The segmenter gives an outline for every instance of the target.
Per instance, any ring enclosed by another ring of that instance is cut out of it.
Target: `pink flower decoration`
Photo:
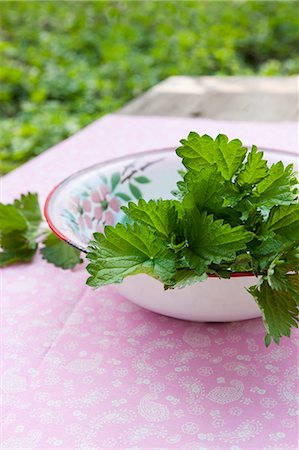
[[[89,197],[72,196],[71,201],[70,208],[73,213],[75,213],[82,237],[84,236],[84,242],[88,241],[92,237],[92,233],[95,231],[103,233],[105,225],[114,225],[116,213],[120,210],[121,202],[116,196],[114,196],[106,185],[104,184],[92,190]]]
[[[119,212],[121,203],[117,197],[113,196],[106,185],[102,184],[97,190],[92,190],[91,197],[94,203],[98,204],[97,205],[94,210],[94,215],[97,220],[97,225],[101,221],[105,225],[114,225],[114,212]]]

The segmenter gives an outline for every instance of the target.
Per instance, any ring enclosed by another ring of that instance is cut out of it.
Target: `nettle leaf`
[[[295,297],[292,292],[284,290],[273,290],[265,279],[260,286],[253,286],[248,289],[255,299],[262,313],[264,323],[267,333],[265,340],[266,345],[268,346],[272,338],[275,343],[279,344],[280,340],[282,336],[290,336],[291,332],[291,327],[295,327],[298,328],[298,304]]]
[[[287,273],[290,272],[299,272],[299,245],[298,243],[289,248],[283,255],[283,262],[280,267],[282,269]],[[299,293],[299,288],[298,291]]]
[[[217,218],[222,218],[226,222],[230,223],[233,225],[240,225],[240,221],[241,213],[234,209],[233,206],[239,201],[243,194],[238,191],[231,182],[225,181],[219,172],[215,172],[213,170],[202,171],[201,174],[190,171],[187,178],[188,190],[185,194],[182,200],[182,204],[184,208],[193,208],[195,204],[199,210],[207,212],[214,215]]]
[[[37,249],[37,244],[34,242],[29,242],[26,238],[22,233],[13,231],[15,232],[8,233],[1,236],[1,246],[2,250],[0,253],[0,268],[14,263],[31,261],[35,254]]]
[[[282,161],[272,165],[268,172],[267,176],[257,184],[252,200],[255,205],[268,208],[278,205],[286,205],[293,202],[297,196],[297,186],[298,182],[293,172],[293,165],[288,165],[285,169]]]
[[[43,241],[44,246],[41,250],[44,259],[58,267],[64,269],[68,269],[72,268],[78,264],[82,262],[80,255],[80,251],[65,242],[61,240],[55,235],[51,232]]]
[[[183,159],[183,163],[187,169],[192,169],[197,171],[202,169],[202,167],[215,164],[217,159],[217,147],[215,142],[210,136],[206,135],[201,136],[195,132],[190,132],[187,139],[181,139],[182,146],[176,150],[177,155]]]
[[[223,206],[225,186],[223,179],[219,173],[215,172],[211,166],[208,170],[204,171],[200,174],[189,171],[186,177],[186,183],[188,187],[188,192],[186,192],[183,201],[184,207],[194,207],[195,204],[199,210],[203,210],[207,209],[212,210],[218,210]]]
[[[165,289],[172,288],[183,288],[205,280],[208,278],[207,274],[205,273],[199,276],[195,270],[187,269],[177,269],[176,273],[173,278],[172,281],[174,283],[169,286],[165,285]]]
[[[21,231],[27,229],[28,224],[23,214],[19,212],[16,206],[8,204],[6,205],[0,203],[0,233],[7,233],[20,230]]]
[[[274,257],[269,266],[267,270],[267,278],[268,282],[272,289],[281,290],[285,290],[293,292],[299,303],[299,291],[298,287],[299,279],[299,245],[295,248],[290,248],[281,253]]]
[[[22,194],[20,198],[15,200],[13,205],[8,205],[0,204],[0,229],[1,241],[0,266],[3,266],[18,262],[26,262],[31,260],[37,251],[37,245],[36,240],[39,226],[41,222],[42,218],[38,200],[37,194],[28,193],[27,195]]]
[[[237,183],[241,186],[247,185],[251,185],[255,184],[260,181],[266,176],[268,172],[267,161],[263,159],[263,152],[258,151],[256,146],[253,145],[251,150],[248,154],[247,160],[245,164],[244,168],[239,174],[237,178]]]
[[[129,183],[129,188],[133,196],[138,200],[142,198],[142,194],[139,188],[135,185],[131,183]]]
[[[252,257],[250,254],[246,253],[242,253],[242,254],[237,255],[232,265],[231,266],[231,270],[234,272],[245,272],[252,271],[253,269],[253,262]]]
[[[245,231],[243,226],[232,227],[228,224],[224,224],[222,220],[214,220],[212,215],[207,215],[207,212],[201,213],[195,208],[187,212],[185,219],[185,236],[189,246],[184,250],[186,258],[189,261],[192,268],[196,269],[199,274],[204,273],[207,269],[208,265],[212,263],[219,264],[223,261],[233,261],[236,257],[236,252],[246,248],[246,243],[253,239],[253,233]]]
[[[291,288],[290,290],[292,291],[295,296],[297,302],[297,306],[299,306],[299,273],[295,273],[291,274],[288,274],[287,276],[289,284]],[[297,270],[299,270],[298,268]]]
[[[278,254],[284,252],[289,247],[289,243],[284,239],[282,239],[274,233],[268,235],[262,236],[258,238],[249,243],[248,247],[252,256],[258,261],[259,269],[262,271],[269,265]]]
[[[229,142],[227,136],[221,134],[217,136],[215,141],[217,148],[217,154],[216,161],[219,171],[225,180],[229,181],[242,165],[243,161],[248,150],[247,148],[242,146],[242,141],[235,139]]]
[[[140,198],[138,205],[130,202],[127,207],[123,206],[122,209],[129,219],[149,226],[168,239],[173,232],[177,230],[177,225],[178,215],[176,209],[176,202],[173,200],[156,200],[158,201],[151,200],[148,202]]]
[[[20,198],[14,201],[14,205],[18,210],[25,218],[32,227],[37,228],[40,224],[42,220],[42,216],[39,204],[38,197],[37,193],[29,193],[25,195],[23,193]]]
[[[247,152],[247,148],[243,147],[241,141],[237,139],[235,139],[229,142],[227,136],[219,134],[215,140],[206,135],[201,136],[191,131],[187,139],[181,140],[182,146],[177,149],[177,154],[183,159],[183,163],[187,169],[199,172],[203,171],[209,166],[214,166],[221,174],[224,180],[231,180],[232,176],[238,171],[241,166]]]
[[[169,249],[167,241],[158,236],[148,227],[141,224],[127,225],[117,224],[115,228],[109,226],[105,227],[105,234],[95,233],[94,240],[90,243],[87,257],[91,263],[86,267],[91,276],[87,281],[88,286],[99,287],[107,284],[116,283],[121,283],[126,276],[142,273],[150,275],[166,284],[172,284],[171,280],[175,273],[175,255],[173,251]]]
[[[274,232],[285,237],[285,239],[299,240],[299,203],[294,204],[273,207],[271,211],[268,220],[262,227],[262,233],[268,233]]]

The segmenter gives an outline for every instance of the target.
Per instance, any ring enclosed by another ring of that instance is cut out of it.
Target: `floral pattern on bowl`
[[[123,158],[88,168],[75,174],[61,183],[49,196],[45,208],[45,215],[52,230],[60,237],[81,250],[86,251],[88,243],[92,238],[94,232],[103,232],[106,225],[114,225],[124,219],[124,215],[120,207],[131,201],[137,201],[141,198],[149,199],[164,196],[168,198],[171,194],[171,187],[175,186],[174,176],[177,172],[178,165],[174,151],[164,150],[158,152],[154,151]],[[167,187],[158,193],[154,193],[158,186],[157,181],[172,165],[172,159],[175,165],[175,171],[171,170],[166,176],[168,180]]]

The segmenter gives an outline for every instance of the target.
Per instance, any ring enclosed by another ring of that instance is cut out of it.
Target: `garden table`
[[[297,377],[298,335],[293,331],[291,339],[284,338],[279,346],[264,347],[264,331],[261,319],[230,323],[197,323],[178,320],[153,313],[136,306],[115,293],[112,286],[93,291],[84,284],[87,276],[83,266],[66,272],[48,264],[37,255],[33,262],[3,269],[2,340],[2,369],[1,387],[3,396],[2,449],[79,449],[83,450],[122,449],[182,449],[191,450],[296,449],[298,436],[297,413]],[[106,159],[145,150],[178,145],[178,140],[192,130],[213,135],[224,132],[231,138],[238,137],[246,144],[254,143],[260,146],[297,151],[297,125],[293,123],[261,123],[223,122],[204,119],[147,117],[111,115],[97,121],[82,131],[14,171],[3,179],[4,202],[8,202],[24,191],[38,192],[42,203],[53,186],[74,171]]]

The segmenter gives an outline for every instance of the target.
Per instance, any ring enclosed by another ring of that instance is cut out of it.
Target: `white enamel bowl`
[[[142,196],[145,200],[161,198],[173,198],[171,193],[176,187],[176,183],[180,178],[178,170],[182,168],[173,148],[137,154],[113,160],[93,166],[78,172],[65,180],[52,190],[47,199],[45,206],[45,215],[50,227],[58,237],[86,253],[88,243],[95,231],[102,232],[105,224],[113,225],[124,218],[120,206],[127,203],[128,199],[135,200]],[[172,317],[196,321],[231,321],[260,317],[260,311],[253,299],[246,289],[257,282],[256,277],[245,274],[237,274],[229,280],[210,277],[205,281],[185,288],[165,291],[161,283],[146,275],[139,275],[126,278],[123,283],[115,286],[117,291],[136,304],[153,311]],[[296,154],[274,150],[264,150],[266,159],[271,163],[281,160],[286,164],[292,163],[296,164]]]

